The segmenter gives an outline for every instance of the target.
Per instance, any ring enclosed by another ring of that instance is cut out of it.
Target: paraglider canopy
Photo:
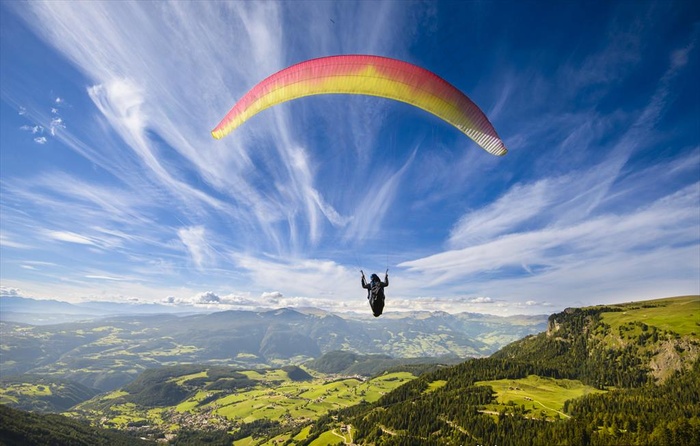
[[[500,156],[506,155],[507,149],[484,113],[461,91],[434,73],[413,64],[390,58],[368,55],[340,55],[308,60],[284,69],[268,77],[255,86],[239,100],[212,132],[212,136],[217,139],[224,137],[256,114],[279,103],[311,95],[328,94],[356,94],[383,97],[411,104],[435,115],[456,127],[489,153]]]

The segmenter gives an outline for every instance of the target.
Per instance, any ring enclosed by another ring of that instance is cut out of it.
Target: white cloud
[[[49,107],[50,113],[46,114],[44,111],[34,110],[29,111],[26,107],[19,107],[19,114],[28,118],[35,122],[33,125],[24,125],[20,126],[20,130],[26,131],[36,135],[41,135],[34,138],[34,141],[39,144],[45,144],[49,140],[44,134],[45,128],[47,131],[46,135],[54,137],[58,135],[60,130],[65,130],[66,126],[63,118],[59,116],[59,109],[55,107]]]
[[[297,296],[305,296],[313,299],[334,295],[344,298],[350,290],[356,290],[352,293],[361,294],[359,272],[355,273],[350,271],[343,266],[332,261],[308,259],[288,259],[275,258],[263,259],[250,256],[236,255],[234,259],[239,267],[247,272],[252,281],[252,287],[267,290],[271,285],[277,287],[284,287],[282,292],[286,295]]]
[[[206,291],[197,293],[190,297],[180,298],[171,295],[161,300],[161,303],[169,305],[175,305],[194,306],[203,308],[207,308],[219,310],[234,309],[257,309],[265,307],[269,303],[262,299],[254,299],[238,294],[229,294],[225,295],[212,291]],[[273,309],[276,306],[272,305]]]
[[[17,297],[22,296],[22,293],[20,289],[2,286],[0,286],[0,297]]]
[[[62,118],[58,117],[56,117],[50,121],[49,131],[52,136],[56,136],[57,132],[61,130],[66,128]]]
[[[267,301],[268,300],[278,300],[282,298],[283,298],[283,294],[277,291],[272,291],[274,292],[265,292],[261,294],[261,300]]]
[[[34,125],[32,126],[28,125],[24,125],[19,128],[22,130],[30,132],[33,134],[39,134],[43,132],[43,127],[39,125]]]
[[[469,300],[470,303],[491,303],[494,301],[489,297],[477,297]]]
[[[221,298],[215,293],[211,291],[207,291],[197,295],[192,299],[192,303],[197,304],[217,304],[221,303]]]
[[[88,89],[88,93],[95,104],[112,127],[148,170],[161,185],[170,191],[174,195],[183,199],[207,204],[216,209],[221,207],[221,203],[216,199],[205,194],[172,175],[169,169],[164,166],[159,155],[157,144],[152,141],[148,134],[152,119],[148,114],[145,105],[145,98],[142,87],[136,84],[131,80],[123,78],[111,79],[106,83],[93,86]]]
[[[360,203],[359,208],[354,219],[350,221],[345,232],[345,238],[352,240],[364,240],[375,237],[382,226],[382,221],[389,210],[405,173],[414,160],[416,153],[415,148],[408,159],[399,169],[394,172],[387,172],[377,173],[375,177],[384,179],[379,184],[379,189],[375,190],[375,184],[370,183],[367,194],[368,198]]]

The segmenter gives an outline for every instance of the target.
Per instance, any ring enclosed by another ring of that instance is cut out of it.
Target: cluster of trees
[[[282,431],[281,424],[277,421],[263,419],[259,419],[249,423],[241,423],[236,431],[232,436],[232,440],[239,440],[250,436],[254,438],[267,437],[273,436]]]
[[[231,446],[234,440],[234,436],[225,430],[204,431],[200,431],[184,429],[180,431],[175,439],[169,441],[167,444],[175,446],[199,446],[203,445],[212,446]]]
[[[459,364],[465,360],[455,356],[408,358],[393,358],[389,356],[380,354],[362,355],[353,352],[343,351],[331,351],[314,360],[307,362],[306,366],[321,373],[351,375],[374,376],[386,371],[391,372],[406,371],[418,376],[424,373],[435,370],[445,365]]]
[[[334,374],[343,372],[354,364],[358,362],[366,360],[367,356],[363,356],[353,352],[345,351],[331,351],[314,360],[307,362],[307,366],[321,373]],[[390,358],[387,356],[382,356],[382,358]]]
[[[174,405],[178,403],[187,397],[189,393],[187,389],[169,380],[173,378],[198,373],[204,370],[203,366],[189,365],[181,365],[177,366],[146,370],[135,380],[123,389],[130,394],[124,397],[128,401],[144,407],[158,407]]]
[[[16,445],[51,446],[61,445],[82,446],[116,446],[145,445],[154,443],[143,441],[127,433],[91,427],[87,424],[61,415],[49,414],[37,414],[13,409],[4,405],[0,405],[0,444]]]
[[[660,386],[650,385],[634,389],[615,391],[602,394],[591,395],[565,403],[565,409],[583,424],[599,427],[594,435],[618,444],[654,444],[665,445],[700,444],[700,361],[695,363],[691,370],[681,373],[677,373]]]
[[[281,368],[287,373],[289,378],[293,381],[309,381],[313,379],[311,375],[299,367],[297,366],[285,366]]]
[[[188,391],[175,383],[171,382],[162,382],[146,388],[140,392],[130,395],[126,399],[131,402],[143,407],[162,407],[176,405],[188,396]]]
[[[645,386],[592,395],[566,403],[565,409],[573,418],[553,423],[545,421],[543,417],[515,410],[508,413],[501,411],[496,418],[480,411],[496,399],[491,387],[473,386],[473,382],[491,379],[500,373],[510,374],[511,378],[525,377],[529,368],[524,366],[509,368],[501,361],[485,359],[466,363],[452,376],[449,370],[416,379],[386,396],[375,405],[368,406],[361,412],[345,410],[334,414],[342,423],[352,424],[354,441],[361,444],[394,445],[484,444],[511,445],[609,445],[628,444],[691,445],[700,444],[700,361],[690,370],[677,373],[660,386],[649,383]],[[427,387],[425,379],[433,380],[438,376],[448,384],[431,392],[424,392]]]

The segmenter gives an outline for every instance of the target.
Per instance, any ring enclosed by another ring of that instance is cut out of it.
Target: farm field
[[[409,372],[387,374],[368,380],[353,377],[330,380],[321,378],[310,382],[301,382],[287,381],[275,387],[263,385],[223,397],[210,402],[200,408],[204,409],[211,408],[213,414],[234,420],[249,422],[259,419],[274,419],[289,418],[294,420],[315,418],[331,410],[347,407],[362,401],[373,402],[400,385],[414,378]],[[198,405],[194,399],[183,402],[193,408]]]

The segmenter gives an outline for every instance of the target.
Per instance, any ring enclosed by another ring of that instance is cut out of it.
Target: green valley
[[[274,432],[287,432],[287,437],[295,430],[299,430],[331,411],[342,409],[362,403],[373,403],[396,388],[414,379],[414,375],[407,372],[385,373],[375,377],[323,375],[292,366],[280,369],[241,370],[223,367],[204,368],[189,366],[181,367],[175,366],[147,371],[131,384],[122,390],[105,394],[75,406],[67,414],[74,418],[90,420],[97,426],[137,432],[141,438],[173,438],[182,430],[238,432],[237,437],[250,430],[258,432],[261,421],[266,421],[263,431],[267,434]]]
[[[145,369],[127,384],[95,396],[79,393],[82,388],[51,384],[51,377],[5,381],[0,396],[6,404],[35,403],[64,392],[81,400],[63,413],[76,420],[141,438],[173,444],[214,444],[244,446],[357,444],[390,446],[459,444],[470,445],[592,445],[643,444],[693,445],[700,442],[700,337],[697,331],[700,297],[690,296],[570,309],[549,316],[546,330],[509,344],[488,357],[464,360],[455,365],[454,358],[397,358],[375,353],[364,355],[351,351],[330,351],[314,359],[272,367],[242,367],[217,363],[201,364],[183,363]],[[85,336],[92,332],[84,330],[77,336]]]

